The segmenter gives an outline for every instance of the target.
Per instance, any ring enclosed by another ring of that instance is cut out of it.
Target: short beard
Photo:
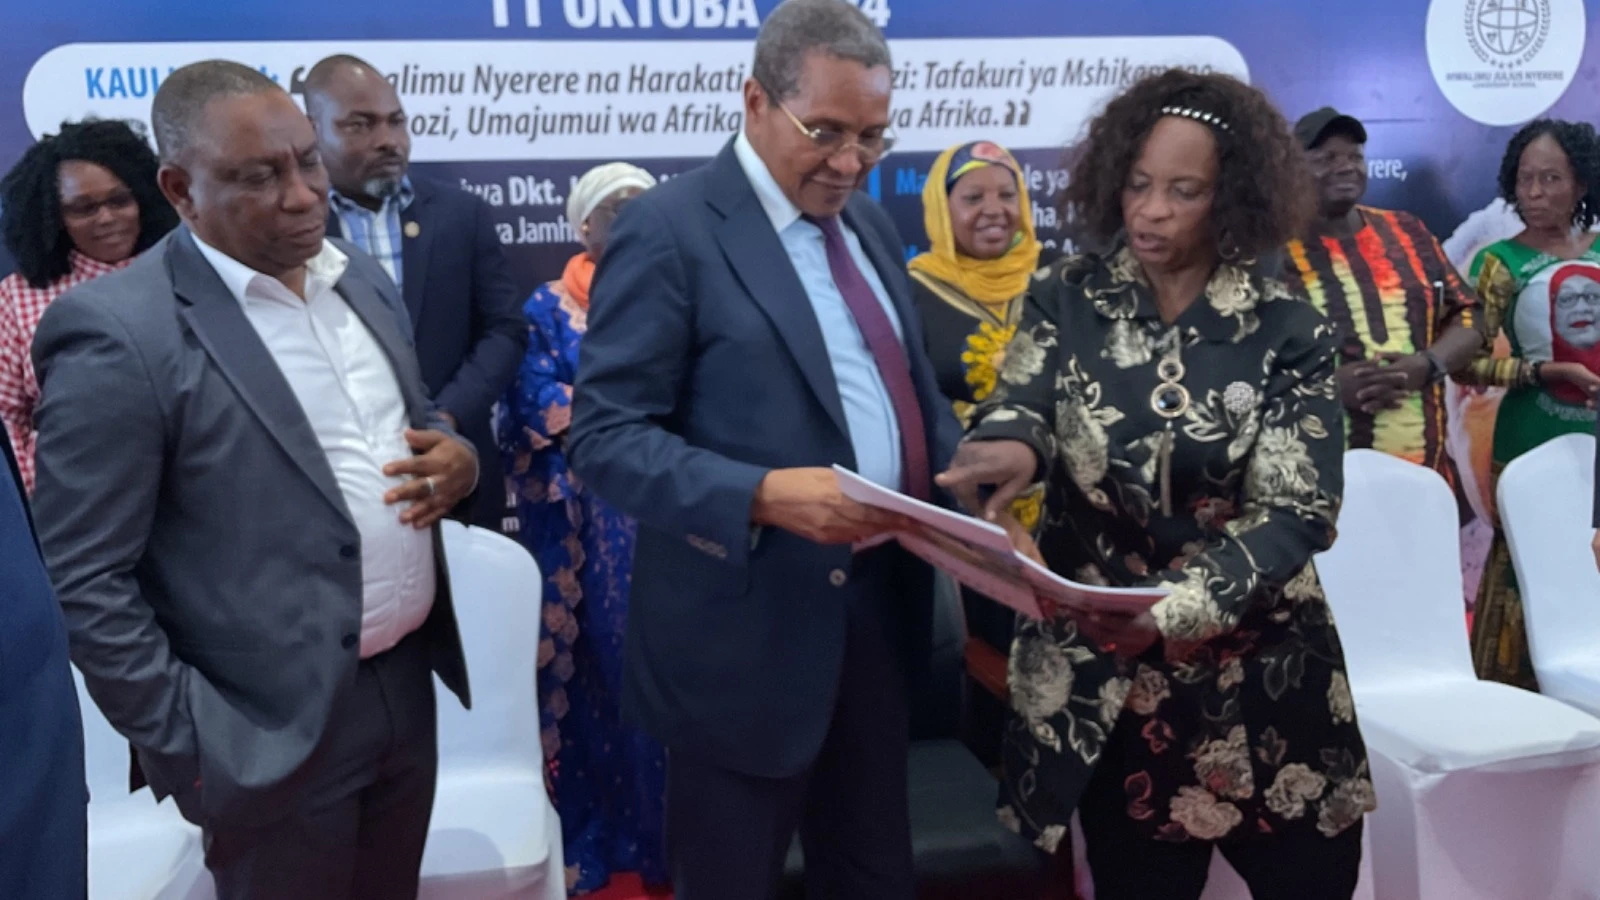
[[[379,201],[385,201],[399,195],[403,186],[403,176],[394,176],[392,177],[377,177],[368,179],[362,183],[362,189],[366,196]]]

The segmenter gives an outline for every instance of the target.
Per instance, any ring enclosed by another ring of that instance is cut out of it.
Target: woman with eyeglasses
[[[159,190],[155,176],[160,165],[138,126],[122,120],[90,120],[63,124],[58,134],[47,135],[30,148],[0,182],[0,232],[18,271],[0,282],[0,418],[9,432],[26,488],[31,492],[35,483],[33,409],[40,395],[30,354],[34,331],[49,304],[72,287],[122,267],[177,226],[179,219]]]
[[[568,261],[560,278],[537,288],[523,308],[529,327],[529,349],[502,406],[500,442],[518,501],[520,539],[538,561],[544,578],[538,682],[543,743],[553,800],[561,818],[570,890],[580,894],[604,888],[615,871],[636,871],[650,886],[667,883],[663,841],[664,753],[654,741],[619,722],[621,656],[635,537],[635,524],[583,487],[571,472],[566,445],[580,345],[586,329],[591,282],[621,206],[656,183],[653,175],[629,163],[615,162],[591,169],[576,183],[567,201],[567,217],[584,247]]]
[[[1600,218],[1600,139],[1590,124],[1540,119],[1522,128],[1510,141],[1499,172],[1499,191],[1515,208],[1525,226],[1519,234],[1480,250],[1469,273],[1483,302],[1485,326],[1490,336],[1504,331],[1511,349],[1509,357],[1497,358],[1487,348],[1455,379],[1464,384],[1507,388],[1496,413],[1490,475],[1495,478],[1512,460],[1554,437],[1595,429],[1595,398],[1600,392],[1600,238],[1588,231]],[[1479,677],[1537,690],[1537,683],[1529,657],[1520,599],[1504,535],[1497,530],[1479,587],[1472,628],[1472,654]]]

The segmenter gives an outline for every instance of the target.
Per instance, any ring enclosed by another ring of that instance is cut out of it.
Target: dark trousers
[[[1002,740],[1011,712],[1008,703],[973,683],[967,694],[963,738],[968,747],[986,767],[993,768],[1000,766]],[[1015,628],[1016,612],[968,588],[962,587],[961,602],[968,635],[986,643],[1004,657],[1008,658]]]
[[[852,612],[846,644],[840,692],[830,729],[817,760],[807,772],[791,778],[771,779],[745,775],[668,752],[667,827],[669,860],[677,900],[765,900],[773,895],[794,835],[799,832],[806,862],[807,896],[813,900],[912,900],[914,891],[907,792],[908,731],[904,675],[880,618],[865,609]]]
[[[1361,822],[1330,839],[1309,828],[1276,835],[1251,835],[1242,841],[1169,843],[1153,840],[1128,816],[1123,781],[1126,774],[1108,747],[1107,757],[1099,766],[1078,808],[1097,900],[1199,900],[1205,888],[1215,845],[1248,886],[1253,900],[1350,900],[1357,886],[1361,853]]]
[[[426,641],[414,633],[394,648],[360,663],[354,684],[337,703],[321,741],[306,764],[306,799],[302,808],[288,818],[263,827],[242,827],[212,821],[204,825],[206,862],[215,877],[219,900],[416,900],[420,867],[432,809],[437,769],[437,746],[434,691]]]

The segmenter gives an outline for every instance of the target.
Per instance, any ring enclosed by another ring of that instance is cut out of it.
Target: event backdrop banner
[[[473,190],[491,204],[523,290],[555,276],[577,245],[562,210],[573,180],[594,163],[628,158],[667,178],[713,155],[741,125],[741,86],[749,75],[753,37],[777,0],[399,0],[379,5],[283,0],[266,6],[177,0],[132,4],[95,0],[13,5],[0,66],[0,166],[8,166],[32,139],[85,115],[148,120],[150,100],[163,77],[182,64],[220,56],[256,67],[295,93],[309,67],[328,53],[351,53],[368,59],[394,82],[410,115],[415,172]],[[1369,126],[1370,202],[1415,211],[1443,236],[1492,199],[1498,159],[1514,126],[1542,115],[1591,120],[1600,117],[1594,39],[1600,3],[1577,0],[1348,0],[1339,4],[1286,0],[1126,0],[1122,4],[1030,0],[839,0],[856,4],[886,30],[894,55],[893,123],[901,142],[867,184],[894,214],[912,254],[923,240],[919,193],[933,154],[952,144],[984,137],[1008,145],[1026,165],[1041,235],[1050,247],[1062,246],[1054,206],[1066,181],[1060,153],[1107,98],[1145,73],[1170,66],[1231,73],[1263,87],[1291,118],[1326,104],[1362,118]]]

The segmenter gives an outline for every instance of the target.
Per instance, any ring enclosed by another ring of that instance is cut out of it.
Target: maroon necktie
[[[907,494],[926,501],[930,497],[931,479],[925,424],[912,378],[908,357],[887,313],[850,254],[838,217],[823,219],[806,216],[807,220],[821,229],[825,239],[826,256],[832,276],[866,343],[890,398],[900,432],[904,480]]]

